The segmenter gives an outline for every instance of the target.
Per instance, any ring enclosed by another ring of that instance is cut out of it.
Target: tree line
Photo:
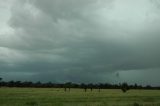
[[[130,85],[126,83],[113,84],[105,83],[99,83],[95,84],[91,83],[87,84],[85,83],[81,83],[81,84],[69,82],[65,83],[53,83],[51,82],[43,83],[39,81],[38,82],[24,81],[3,81],[2,77],[1,79],[0,77],[0,87],[25,87],[42,88],[64,88],[64,91],[70,91],[71,88],[79,88],[84,89],[85,93],[89,88],[91,92],[94,89],[98,89],[100,92],[100,89],[122,89],[123,92],[125,92],[130,89],[156,89],[160,90],[160,86],[154,87],[149,85],[145,86],[139,85],[138,84]]]

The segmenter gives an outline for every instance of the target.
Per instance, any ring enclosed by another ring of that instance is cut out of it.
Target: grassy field
[[[82,90],[84,89],[73,89],[72,88],[70,92],[64,92],[64,90],[63,89],[45,88],[0,88],[0,106],[160,106],[160,91],[156,90],[130,90],[126,93],[122,93],[122,91],[120,90],[110,90],[112,89],[105,90],[101,90],[101,92],[98,92],[98,90],[93,89],[92,93],[89,89],[86,93]]]

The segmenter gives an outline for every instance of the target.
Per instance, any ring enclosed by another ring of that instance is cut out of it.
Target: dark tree
[[[122,83],[121,88],[121,89],[123,92],[124,93],[128,91],[129,89],[129,87],[127,83]]]
[[[37,87],[38,88],[43,86],[41,82],[39,81],[35,83],[35,87]]]
[[[93,84],[91,83],[89,84],[88,85],[89,89],[90,87],[91,93],[93,90]]]
[[[147,84],[146,89],[151,89],[152,88],[149,84],[148,86]]]
[[[97,89],[99,93],[100,91],[101,93],[101,89],[121,89],[124,93],[128,91],[130,89],[155,89],[159,90],[160,88],[160,86],[154,87],[149,85],[145,86],[135,84],[133,85],[128,85],[127,83],[117,84],[101,83],[95,84],[89,83],[91,84],[87,84],[81,83],[83,84],[70,83],[72,82],[65,83],[61,84],[63,83],[54,83],[50,82],[46,83],[41,83],[39,80],[39,82],[23,81],[25,82],[21,81],[13,81],[15,80],[8,81],[4,81],[3,79],[3,82],[1,77],[0,80],[0,87],[31,87],[46,88],[52,88],[50,87],[57,88],[64,88],[65,93],[66,91],[70,91],[71,88],[80,88],[84,90],[84,92],[87,92],[87,89],[90,89],[92,91],[93,89]]]
[[[84,91],[87,92],[87,87],[86,88],[85,86]]]
[[[87,85],[83,83],[80,85],[80,88],[83,88],[86,93],[87,90]]]
[[[91,86],[91,89],[90,87],[92,93],[93,89]]]
[[[138,86],[137,83],[135,83],[133,88],[136,89],[137,89]]]
[[[68,82],[64,84],[65,91],[66,93],[67,89],[68,87],[69,92],[72,85],[72,83],[70,82]]]

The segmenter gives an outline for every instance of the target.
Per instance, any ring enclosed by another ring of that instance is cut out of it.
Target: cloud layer
[[[5,77],[9,79],[37,80],[59,82],[69,81],[76,82],[109,82],[122,81],[113,74],[122,73],[122,78],[124,75],[131,76],[137,72],[145,74],[145,70],[149,73],[155,72],[155,75],[160,75],[160,71],[156,71],[160,68],[160,49],[159,47],[160,33],[159,29],[160,25],[160,2],[156,0],[93,0],[16,0],[13,2],[7,2],[10,6],[10,13],[6,16],[10,17],[6,22],[7,30],[0,33],[0,73]],[[139,80],[144,80],[144,84],[151,79],[146,80],[148,77],[143,77]],[[158,81],[156,76],[156,82],[154,78],[155,85]],[[123,79],[129,81],[134,79]],[[131,75],[127,73],[131,71]]]

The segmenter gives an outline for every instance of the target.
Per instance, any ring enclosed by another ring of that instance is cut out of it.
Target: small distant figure
[[[90,87],[92,93],[93,89],[91,86],[91,89]]]
[[[86,88],[85,86],[84,91],[87,92],[87,87]]]

